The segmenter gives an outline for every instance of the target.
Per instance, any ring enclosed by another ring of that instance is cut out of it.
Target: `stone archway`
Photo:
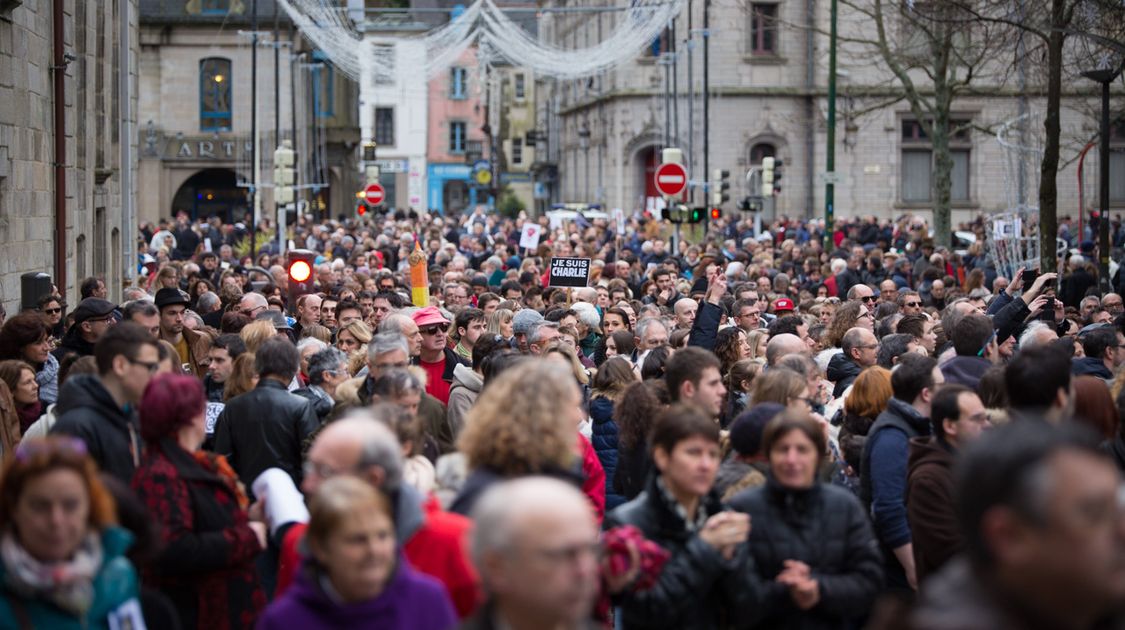
[[[241,217],[248,209],[246,190],[237,186],[237,177],[233,170],[222,168],[211,168],[201,170],[186,179],[173,196],[170,211],[172,217],[181,211],[187,212],[192,220],[213,216],[217,216],[225,223],[232,223],[235,217]]]

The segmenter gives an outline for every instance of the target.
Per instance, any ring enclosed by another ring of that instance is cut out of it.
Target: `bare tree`
[[[975,122],[956,119],[954,107],[958,98],[969,93],[985,80],[994,85],[1004,82],[1009,64],[1002,61],[1008,29],[986,22],[969,23],[969,15],[955,3],[939,0],[931,2],[898,2],[891,0],[839,0],[842,6],[866,18],[872,28],[864,33],[846,33],[838,38],[853,55],[874,56],[891,75],[892,95],[861,114],[905,100],[932,147],[933,175],[931,180],[935,239],[936,244],[949,246],[952,238],[951,209],[954,161],[951,151],[951,139],[975,126]]]

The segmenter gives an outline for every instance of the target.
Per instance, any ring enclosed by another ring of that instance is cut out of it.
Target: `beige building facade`
[[[651,178],[665,145],[684,149],[698,206],[706,203],[701,187],[713,174],[704,171],[702,40],[702,2],[687,4],[674,26],[632,62],[586,81],[541,81],[537,129],[548,138],[540,153],[537,174],[553,202],[590,201],[633,212],[659,203]],[[775,212],[795,217],[824,216],[827,128],[828,0],[764,0],[733,3],[711,2],[709,170],[726,169],[731,172],[732,198],[723,211],[734,214],[737,200],[749,193],[745,174],[769,155],[784,163]],[[839,60],[836,139],[836,215],[893,217],[908,211],[927,216],[932,210],[933,157],[930,145],[905,100],[880,107],[895,86],[878,57],[860,45],[841,45]],[[999,68],[983,65],[973,96],[955,101],[954,119],[973,125],[952,140],[954,222],[984,213],[1004,212],[1021,204],[1037,205],[1039,160],[1036,152],[1007,149],[997,140],[996,130],[1026,112],[1030,123],[1022,136],[1013,128],[1008,138],[1041,147],[1044,98],[1033,82],[1021,94],[1011,76],[999,81]],[[1063,164],[1058,177],[1060,215],[1078,213],[1077,151],[1097,134],[1095,84],[1067,82],[1063,115]],[[539,31],[548,42],[571,49],[593,45],[599,32],[609,32],[621,13],[545,12]],[[872,26],[841,4],[841,37],[869,38]],[[1112,181],[1125,181],[1125,133],[1113,135]],[[1097,151],[1086,156],[1086,208],[1096,203]],[[1112,207],[1125,209],[1125,183],[1112,185]],[[597,5],[591,0],[557,0],[549,6],[578,9]],[[1115,88],[1115,112],[1123,106],[1120,88]]]
[[[20,310],[21,275],[38,272],[49,274],[69,304],[77,303],[79,281],[90,274],[104,277],[112,299],[120,299],[122,285],[135,276],[134,221],[136,190],[135,170],[136,72],[138,0],[64,0],[60,31],[56,32],[51,0],[0,0],[0,242],[5,252],[0,258],[0,297],[9,316]],[[63,126],[55,125],[55,72],[63,73]],[[56,239],[56,194],[64,191],[65,237]],[[56,67],[53,48],[56,37],[61,38],[66,57],[62,67]],[[65,152],[55,157],[56,140],[61,134]],[[63,178],[57,178],[55,162],[62,162]]]

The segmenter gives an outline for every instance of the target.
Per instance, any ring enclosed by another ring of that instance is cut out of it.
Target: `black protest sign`
[[[587,287],[590,273],[590,258],[556,257],[551,260],[549,280],[549,286],[556,287]]]

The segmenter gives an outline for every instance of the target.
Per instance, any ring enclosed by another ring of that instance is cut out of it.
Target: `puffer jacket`
[[[647,590],[621,593],[614,601],[620,606],[622,628],[642,628],[652,630],[663,628],[682,630],[722,628],[738,623],[738,627],[749,627],[760,607],[760,587],[746,543],[739,546],[731,560],[725,560],[718,550],[704,542],[685,522],[657,484],[658,474],[649,476],[645,491],[633,500],[617,508],[606,517],[606,528],[630,524],[640,529],[645,537],[671,553],[655,584]],[[701,500],[699,508],[709,517],[723,509],[717,494],[712,492]]]
[[[606,482],[606,509],[611,510],[626,502],[626,497],[613,491],[614,476],[617,467],[618,455],[618,428],[613,418],[614,403],[611,399],[599,396],[594,398],[590,401],[589,409],[592,422],[592,431],[591,442],[605,472]]]
[[[832,355],[827,368],[826,375],[828,380],[834,382],[833,398],[839,398],[844,392],[855,380],[863,369],[854,361],[843,353]]]
[[[8,568],[0,564],[0,628],[37,628],[99,630],[114,627],[127,627],[119,620],[115,626],[110,625],[110,615],[123,612],[127,604],[139,601],[139,583],[136,571],[124,554],[132,544],[132,535],[122,528],[110,527],[101,532],[102,564],[93,581],[94,597],[91,606],[82,617],[71,615],[54,605],[38,598],[30,599],[12,589],[5,579]],[[17,602],[22,611],[18,613],[12,602]],[[135,609],[138,617],[142,612],[139,605]]]
[[[787,489],[770,477],[764,486],[743,492],[730,500],[730,507],[751,515],[753,530],[749,543],[753,566],[762,584],[761,618],[758,628],[812,629],[851,628],[867,614],[883,584],[882,558],[873,531],[860,503],[852,493],[835,486],[818,483],[807,489]],[[801,610],[795,605],[788,588],[774,580],[784,570],[784,562],[791,559],[806,563],[819,584],[820,600],[811,610]]]

